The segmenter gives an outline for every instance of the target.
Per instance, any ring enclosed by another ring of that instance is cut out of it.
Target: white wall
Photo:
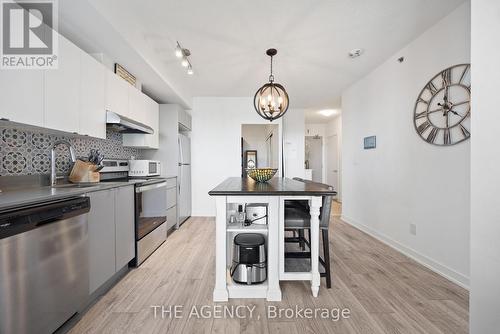
[[[269,124],[266,127],[266,139],[267,137],[266,146],[268,149],[267,156],[268,154],[268,167],[282,169],[282,167],[280,164],[281,161],[278,153],[282,151],[280,145],[282,141],[280,140],[279,127],[275,125]]]
[[[305,110],[301,109],[289,109],[283,118],[284,140],[284,152],[285,176],[290,178],[297,177],[304,178],[304,158],[305,150],[304,152],[305,140],[304,134]]]
[[[241,152],[240,141],[242,124],[269,124],[269,122],[261,118],[253,108],[253,99],[249,97],[198,97],[193,99],[191,144],[192,156],[192,216],[215,216],[215,203],[214,198],[209,196],[208,192],[228,177],[241,177]],[[290,118],[290,122],[287,121],[287,129],[291,129],[291,133],[286,135],[286,141],[291,142],[290,147],[300,147],[300,142],[296,140],[295,132],[301,127],[293,120],[301,118],[294,115],[297,111],[293,110],[288,110],[284,118]],[[286,159],[288,164],[284,169],[297,170],[303,169],[303,160]],[[272,123],[282,125],[283,118]],[[280,158],[281,156],[281,144],[280,146]]]
[[[500,2],[496,0],[472,0],[472,75],[473,103],[472,107],[471,172],[471,282],[470,305],[470,333],[474,334],[491,333],[497,333],[500,327],[500,318],[498,314],[500,307],[500,197],[498,193],[500,186],[500,148],[498,141],[500,118],[498,99],[500,88],[500,46],[498,42],[498,35],[500,31]]]
[[[338,153],[337,151],[338,171],[338,188],[336,189],[337,193],[337,197],[336,197],[338,201],[342,201],[342,117],[340,114],[331,121],[326,124],[325,133],[325,137],[327,138],[330,136],[337,135],[337,145]],[[331,153],[327,151],[327,147],[325,147],[325,156],[326,154],[325,160],[328,161],[328,155]],[[327,168],[330,169],[329,165]]]
[[[358,226],[453,280],[465,286],[469,285],[470,144],[470,140],[450,147],[437,147],[424,142],[416,133],[413,123],[413,107],[420,90],[436,73],[452,65],[470,62],[470,4],[466,2],[365,77],[346,90],[342,96],[343,166],[343,213],[345,220]],[[377,135],[377,149],[363,150],[363,136]],[[417,224],[417,235],[410,235],[410,223]],[[403,64],[396,60],[401,56],[405,57]]]

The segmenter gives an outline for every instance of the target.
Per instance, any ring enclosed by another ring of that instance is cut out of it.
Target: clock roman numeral
[[[431,81],[427,84],[426,88],[430,91],[432,95],[435,95],[436,94],[438,90],[432,81]]]
[[[427,113],[427,111],[423,111],[423,112],[418,113],[415,115],[415,119],[418,119],[426,117]]]
[[[439,133],[439,129],[437,128],[432,128],[429,134],[426,139],[427,142],[432,143],[434,142],[436,138],[438,133]]]
[[[470,133],[461,123],[460,125],[460,129],[464,137],[466,138],[470,137]]]
[[[464,69],[462,73],[460,78],[459,83],[463,83],[463,81],[470,67],[470,66],[471,65],[467,64]]]
[[[444,128],[444,137],[443,142],[444,140],[444,145],[450,145],[451,143],[451,136],[450,129],[446,128],[445,130]]]
[[[446,85],[447,86],[451,84],[452,73],[451,72],[451,68],[447,68],[449,69],[446,69],[441,73],[443,82],[445,86]]]
[[[429,121],[428,120],[418,126],[417,129],[417,131],[421,134],[423,134],[430,126],[431,125]]]
[[[420,103],[429,104],[429,101],[422,99],[424,98],[419,97],[417,101],[417,103]]]

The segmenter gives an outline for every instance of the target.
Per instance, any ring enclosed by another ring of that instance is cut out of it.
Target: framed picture
[[[376,147],[376,136],[369,136],[364,138],[364,149],[375,149]]]
[[[245,151],[245,168],[257,168],[257,151],[255,150],[249,150]]]
[[[115,73],[123,79],[128,82],[133,86],[137,85],[136,84],[136,77],[126,70],[124,67],[117,63],[115,63]]]

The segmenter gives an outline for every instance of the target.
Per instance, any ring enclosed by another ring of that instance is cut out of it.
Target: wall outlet
[[[417,233],[417,228],[416,224],[410,223],[409,228],[410,226],[410,234],[412,235],[416,235]]]

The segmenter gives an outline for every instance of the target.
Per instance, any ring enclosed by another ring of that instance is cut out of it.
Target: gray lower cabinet
[[[177,201],[177,177],[171,177],[166,179],[167,185],[167,223],[166,221],[167,227],[167,232],[171,228],[178,225]]]
[[[114,189],[90,193],[91,208],[88,217],[89,241],[89,292],[92,293],[114,275],[115,271],[115,196]]]
[[[126,266],[129,261],[133,259],[135,254],[134,195],[134,186],[126,186],[118,188],[89,193],[91,204],[91,209],[88,215],[89,241],[89,293],[92,294],[116,273],[117,271]]]
[[[175,226],[177,222],[177,208],[175,205],[167,210],[167,230]]]
[[[134,217],[135,213],[134,208],[134,186],[128,186],[126,187],[121,187],[116,189],[115,198],[115,208],[116,248],[116,272],[128,264],[128,262],[135,257],[135,230]]]

